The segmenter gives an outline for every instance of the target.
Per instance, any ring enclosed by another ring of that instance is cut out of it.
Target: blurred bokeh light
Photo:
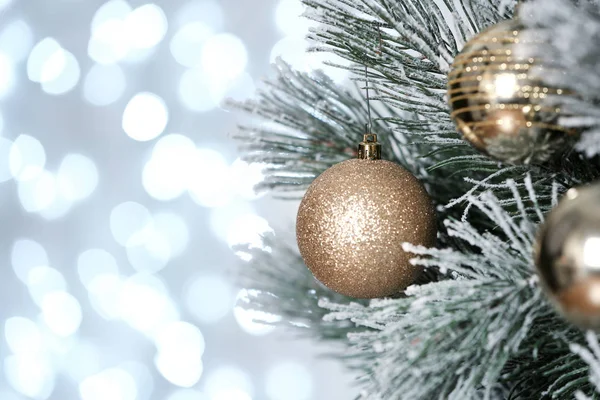
[[[24,2],[0,0],[0,183],[3,226],[0,250],[7,267],[2,278],[0,400],[46,399],[117,400],[275,400],[346,399],[355,396],[339,364],[317,358],[320,349],[273,326],[281,317],[243,308],[251,293],[237,285],[233,265],[244,268],[251,255],[236,248],[240,244],[271,251],[263,243],[263,235],[293,230],[294,202],[280,202],[253,190],[263,178],[264,164],[243,162],[231,137],[236,124],[254,119],[234,113],[222,106],[225,99],[245,100],[252,97],[270,71],[269,64],[278,56],[304,72],[323,67],[338,83],[346,82],[347,72],[325,64],[343,62],[322,52],[307,54],[305,35],[314,24],[300,17],[304,10],[300,0],[241,2],[213,0],[177,0],[146,2],[136,0]]]

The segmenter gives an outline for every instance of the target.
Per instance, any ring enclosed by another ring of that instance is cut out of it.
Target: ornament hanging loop
[[[377,160],[381,159],[381,144],[377,140],[377,135],[372,133],[366,133],[363,138],[363,141],[359,143],[358,150],[358,158],[366,160]]]

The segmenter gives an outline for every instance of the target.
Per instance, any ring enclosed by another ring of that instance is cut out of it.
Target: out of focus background
[[[154,3],[118,0],[0,0],[0,257],[3,266],[0,295],[0,400],[38,399],[127,400],[165,399],[170,400],[270,400],[349,399],[355,395],[350,378],[336,362],[318,358],[327,349],[270,326],[253,323],[255,315],[235,305],[246,293],[236,288],[231,268],[249,255],[231,250],[237,244],[261,245],[260,234],[269,231],[291,235],[297,204],[254,194],[252,188],[261,178],[261,166],[241,162],[233,136],[236,124],[253,119],[223,109],[224,98],[247,99],[271,73],[270,64],[279,56],[304,72],[321,67],[326,55],[305,53],[308,22],[298,16],[303,12],[299,0],[162,0]],[[338,83],[348,79],[341,70],[328,70]]]

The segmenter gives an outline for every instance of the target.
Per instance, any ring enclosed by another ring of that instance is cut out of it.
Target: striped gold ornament
[[[558,124],[560,109],[546,103],[549,96],[566,94],[563,88],[549,87],[533,76],[532,69],[551,68],[532,56],[532,46],[537,46],[535,35],[529,34],[518,20],[507,20],[497,24],[479,34],[469,41],[454,61],[448,77],[448,96],[452,118],[464,138],[482,152],[499,161],[514,164],[543,163],[567,148],[574,131]]]

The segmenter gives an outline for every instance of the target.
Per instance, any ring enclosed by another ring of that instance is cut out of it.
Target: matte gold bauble
[[[300,252],[307,266],[318,280],[331,289],[342,294],[357,298],[376,298],[390,295],[400,292],[413,282],[421,272],[421,268],[410,264],[410,259],[415,256],[404,251],[401,244],[408,242],[416,245],[433,246],[436,236],[436,220],[433,205],[423,186],[411,173],[394,163],[378,159],[379,149],[366,139],[358,150],[360,158],[342,162],[331,167],[314,180],[304,196],[298,212],[296,232]]]
[[[455,59],[448,77],[448,95],[452,118],[463,137],[481,152],[503,162],[514,164],[543,163],[568,148],[575,131],[559,124],[560,109],[546,104],[547,97],[564,95],[566,91],[562,88],[549,87],[533,76],[532,69],[537,68],[538,72],[550,67],[533,56],[533,47],[540,43],[533,32],[525,28],[518,19],[504,21],[493,26],[471,39]]]
[[[600,330],[600,183],[589,186],[570,190],[555,209],[549,214],[539,233],[536,245],[536,264],[542,286],[553,303],[567,320],[582,328]]]

